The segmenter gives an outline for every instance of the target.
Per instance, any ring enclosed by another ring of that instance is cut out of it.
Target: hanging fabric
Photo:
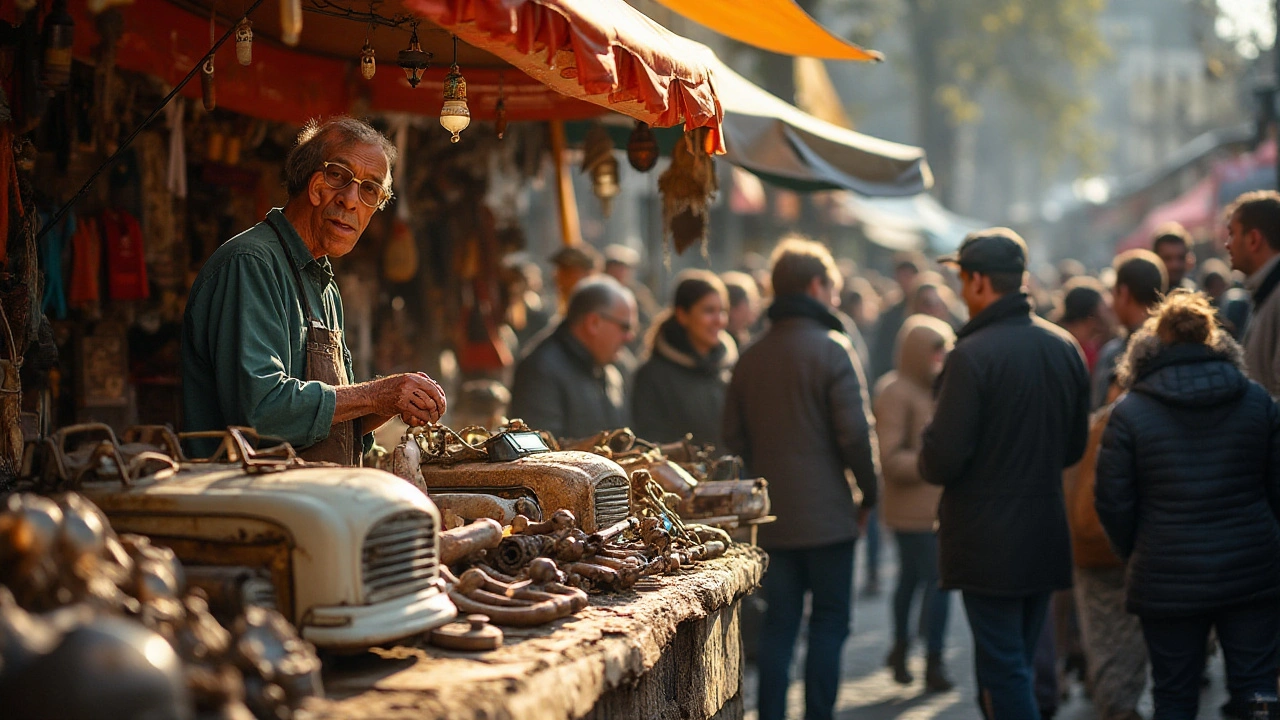
[[[184,115],[186,99],[177,96],[165,109],[166,117],[166,124],[170,131],[169,142],[168,172],[166,186],[168,190],[175,198],[187,198],[187,164],[185,154],[185,144]]]
[[[41,241],[39,250],[40,262],[44,272],[44,289],[41,304],[41,311],[58,319],[66,319],[68,310],[63,269],[63,259],[65,250],[77,229],[77,221],[75,211],[69,211],[57,227],[45,234]],[[41,212],[40,218],[42,226],[51,220],[51,213]]]
[[[149,297],[149,291],[142,233],[138,222],[133,216],[122,210],[115,209],[105,211],[102,215],[102,231],[105,239],[107,259],[108,297],[112,300],[141,300]]]
[[[70,307],[83,309],[101,301],[100,281],[102,244],[98,218],[86,218],[79,222],[78,227],[72,238],[72,261],[71,278],[68,296]]]
[[[19,193],[17,170],[13,149],[13,133],[10,124],[4,124],[0,129],[0,176],[3,180],[4,190],[0,195],[0,265],[7,263],[7,248],[12,216],[23,217],[25,213]]]
[[[0,303],[0,331],[3,335],[7,357],[0,360],[0,424],[0,474],[10,478],[15,477],[21,465],[24,445],[20,422],[21,408],[21,394],[20,371],[22,359],[18,352],[13,333],[2,303]]]

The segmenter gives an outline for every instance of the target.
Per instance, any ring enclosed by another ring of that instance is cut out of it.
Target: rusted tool
[[[463,560],[476,558],[482,551],[497,547],[503,541],[503,528],[497,521],[490,518],[481,518],[470,524],[440,533],[440,562],[449,566]]]
[[[503,634],[501,629],[489,624],[490,617],[480,614],[467,615],[466,623],[451,623],[433,630],[430,639],[433,644],[443,648],[471,652],[492,650],[500,647],[503,641]]]

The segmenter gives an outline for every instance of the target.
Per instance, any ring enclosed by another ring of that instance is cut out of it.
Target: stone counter
[[[574,616],[538,628],[503,628],[506,638],[503,647],[487,653],[464,653],[423,646],[378,649],[361,657],[326,660],[325,683],[327,699],[310,701],[298,716],[306,720],[346,718],[395,719],[464,718],[468,720],[549,720],[627,718],[725,720],[742,717],[742,658],[738,622],[740,599],[759,584],[768,558],[753,546],[736,545],[724,557],[672,576],[644,579],[627,594],[592,596],[590,606]]]

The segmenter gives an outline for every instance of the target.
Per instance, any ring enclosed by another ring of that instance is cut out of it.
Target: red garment
[[[17,172],[13,149],[13,134],[9,124],[0,125],[0,187],[4,188],[0,194],[0,266],[7,262],[7,242],[12,214],[11,209],[16,209],[16,215],[20,217],[26,216],[19,191]]]
[[[149,290],[141,230],[138,222],[133,216],[122,210],[107,210],[102,215],[101,222],[107,248],[108,296],[111,300],[141,300],[149,297]]]
[[[102,244],[98,218],[88,217],[78,222],[76,231],[71,240],[72,252],[71,277],[69,286],[68,301],[72,308],[81,308],[101,300],[100,279]]]

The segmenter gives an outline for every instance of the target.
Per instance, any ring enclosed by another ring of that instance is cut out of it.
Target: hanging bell
[[[647,172],[655,166],[659,156],[659,148],[655,137],[649,125],[638,120],[629,137],[626,148],[629,164],[638,171]]]
[[[236,55],[239,63],[243,66],[247,66],[251,64],[252,60],[252,45],[253,39],[252,22],[245,16],[237,25],[235,31]]]
[[[375,51],[367,39],[361,51],[360,64],[362,76],[367,80],[372,80],[376,72],[376,66]]]
[[[469,126],[470,120],[470,114],[466,99],[467,95],[466,82],[455,61],[444,81],[444,96],[445,100],[441,111],[440,120],[441,125],[451,133],[451,142],[456,143],[460,140],[459,134]]]
[[[280,0],[281,36],[281,41],[290,46],[296,46],[299,42],[303,24],[303,12],[300,0]]]
[[[201,73],[201,85],[203,106],[206,111],[213,111],[216,107],[216,92],[214,84],[214,67],[212,54],[206,58]]]

